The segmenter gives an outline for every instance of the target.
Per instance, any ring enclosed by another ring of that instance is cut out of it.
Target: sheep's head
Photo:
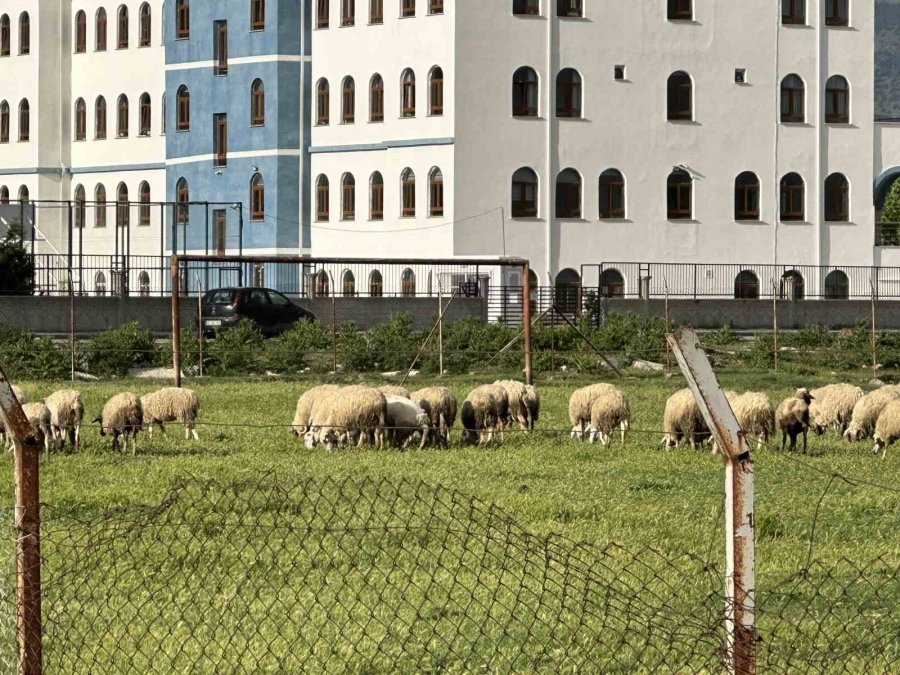
[[[307,449],[314,449],[317,444],[317,438],[315,430],[308,430],[304,435],[304,444]]]
[[[102,437],[106,436],[106,430],[103,424],[102,415],[99,415],[94,418],[93,423],[100,423],[100,436]]]
[[[327,429],[320,432],[319,442],[324,446],[326,450],[330,452],[339,446],[340,438],[337,432],[333,429]]]
[[[462,435],[463,443],[470,445],[477,445],[478,441],[478,434],[474,430],[468,429],[464,429]]]
[[[863,429],[856,425],[852,423],[844,433],[843,437],[846,441],[851,442],[857,442],[862,440],[865,435]]]
[[[795,398],[802,400],[808,405],[814,400],[814,397],[812,396],[807,388],[798,388],[795,393]]]
[[[823,436],[826,432],[826,427],[815,422],[811,422],[810,427],[817,436]]]

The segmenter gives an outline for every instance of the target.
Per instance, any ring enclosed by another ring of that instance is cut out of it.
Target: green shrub
[[[345,371],[367,371],[374,370],[375,364],[368,347],[368,341],[365,335],[358,331],[354,322],[344,322],[339,326],[337,340],[339,363]]]
[[[263,347],[263,337],[254,324],[246,319],[241,319],[236,327],[217,333],[216,338],[208,343],[205,352],[205,357],[207,361],[207,370],[214,375],[229,375],[245,373],[254,373],[262,371],[261,354]]]
[[[159,349],[151,333],[141,328],[137,322],[131,322],[120,327],[108,330],[85,342],[80,343],[79,363],[81,368],[92,374],[100,376],[126,376],[130,368],[150,365],[158,361]]]
[[[182,370],[192,372],[199,368],[200,344],[197,330],[192,326],[181,329],[181,362]],[[172,339],[168,339],[160,344],[156,364],[163,367],[171,367],[173,363],[172,346]],[[208,343],[204,342],[204,351]],[[205,353],[203,362],[207,361]]]
[[[407,313],[393,314],[387,322],[372,327],[367,334],[370,357],[374,363],[375,367],[383,371],[399,370],[408,368],[417,354],[424,337],[412,328],[412,316]]]
[[[726,324],[717,330],[708,333],[704,335],[702,341],[704,345],[721,346],[734,344],[738,342],[738,336],[730,324]]]
[[[276,372],[293,374],[300,373],[307,367],[310,353],[332,347],[330,330],[318,321],[299,321],[289,330],[276,337],[265,342],[263,357],[267,369]]]
[[[66,346],[59,346],[47,337],[36,339],[34,335],[26,331],[16,328],[0,326],[0,361],[8,377],[12,379],[62,379],[68,376],[71,366],[71,359]]]
[[[443,328],[443,338],[444,368],[446,372],[467,372],[478,364],[486,362],[499,352],[516,334],[519,330],[497,323],[485,324],[478,319],[468,318],[445,324]],[[440,352],[437,336],[433,336],[419,366],[423,371],[437,373],[440,367]],[[520,341],[492,363],[492,367],[507,363],[510,358],[515,358],[521,363],[522,345]]]

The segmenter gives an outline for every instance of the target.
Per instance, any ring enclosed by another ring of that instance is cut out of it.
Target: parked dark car
[[[210,335],[221,330],[235,327],[242,318],[250,320],[264,336],[275,336],[289,329],[299,320],[314,321],[315,317],[312,313],[298,306],[280,292],[265,288],[252,287],[248,288],[226,288],[211,290],[204,295],[202,302],[202,323],[205,334]]]

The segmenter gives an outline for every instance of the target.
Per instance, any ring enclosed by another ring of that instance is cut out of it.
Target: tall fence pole
[[[870,281],[871,291],[871,339],[872,361],[872,369],[873,379],[877,379],[877,372],[878,368],[877,359],[877,344],[876,321],[876,291],[874,283]]]
[[[178,256],[173,254],[171,261],[172,315],[172,334],[173,356],[173,374],[174,386],[180,388],[181,386],[181,350],[180,327],[180,302],[179,265]]]
[[[773,280],[772,284],[773,286],[773,347],[774,369],[777,373],[779,364],[779,344],[778,340],[779,336],[778,329],[778,290],[776,282]]]
[[[41,573],[40,533],[39,460],[39,452],[41,445],[32,433],[31,428],[4,372],[0,367],[0,417],[14,444],[16,558],[17,578],[17,635],[18,639],[19,675],[40,675],[42,671]]]
[[[743,434],[695,333],[688,328],[666,336],[686,378],[704,418],[725,458],[726,470],[725,487],[726,565],[725,586],[726,606],[725,615],[727,672],[736,675],[752,675],[756,670],[755,585],[755,540],[753,520],[754,502],[754,482],[753,467]]]
[[[443,311],[442,286],[440,277],[439,275],[437,280],[438,290],[438,318],[439,323],[438,332],[439,354],[439,376],[444,377],[443,340]]]
[[[75,382],[76,364],[76,326],[75,303],[75,295],[74,291],[72,270],[71,266],[67,269],[69,292],[69,308],[70,350],[71,382]]]
[[[532,357],[531,309],[530,298],[530,264],[526,261],[523,267],[523,312],[524,334],[524,355],[525,359],[524,368],[525,382],[530,385],[534,384]]]

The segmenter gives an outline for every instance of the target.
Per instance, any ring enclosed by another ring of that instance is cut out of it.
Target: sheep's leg
[[[787,437],[787,433],[784,431],[782,431],[782,442],[781,447],[782,453],[785,449]]]
[[[808,432],[805,428],[802,432],[803,438],[803,454],[807,454],[807,436]]]
[[[80,425],[76,425],[74,432],[74,446],[76,450],[80,449],[80,429],[81,429]]]
[[[361,449],[363,445],[366,437],[364,432],[360,432],[358,440],[356,445],[357,449]],[[347,433],[349,439],[349,430]]]
[[[199,442],[199,436],[197,431],[195,427],[193,426],[192,425],[190,430],[194,440]]]
[[[622,422],[620,426],[621,434],[621,439],[623,448],[627,447],[626,446],[626,436],[628,428],[628,422]]]
[[[419,448],[421,450],[425,448],[427,442],[429,437],[430,429],[426,424],[422,429],[422,437],[421,442]]]

